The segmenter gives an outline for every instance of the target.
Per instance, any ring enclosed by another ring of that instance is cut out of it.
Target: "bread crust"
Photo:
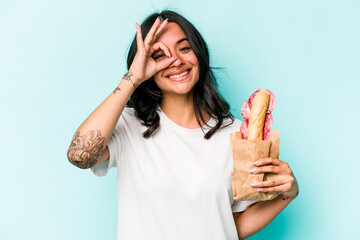
[[[268,109],[270,100],[270,96],[265,92],[258,92],[255,96],[251,108],[249,121],[248,128],[248,140],[263,140],[263,131],[266,114]]]

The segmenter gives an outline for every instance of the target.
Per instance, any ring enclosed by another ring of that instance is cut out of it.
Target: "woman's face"
[[[199,78],[199,66],[198,61],[183,31],[178,24],[172,22],[167,24],[163,31],[158,36],[155,42],[161,42],[168,47],[172,57],[177,57],[177,59],[168,67],[158,72],[154,75],[154,79],[158,87],[162,90],[163,96],[171,94],[181,95],[186,94],[191,94],[193,89]],[[162,50],[161,50],[154,53],[152,56],[155,61],[160,61],[167,57]]]

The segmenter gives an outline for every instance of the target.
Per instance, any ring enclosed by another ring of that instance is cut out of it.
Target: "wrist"
[[[299,192],[299,190],[296,191],[298,192],[291,194],[287,194],[285,193],[281,194],[281,196],[283,200],[294,199],[298,196]]]
[[[123,75],[122,80],[122,81],[126,81],[130,83],[132,84],[130,85],[132,85],[134,89],[136,89],[138,85],[142,82],[141,80],[136,78],[130,69],[128,72]]]

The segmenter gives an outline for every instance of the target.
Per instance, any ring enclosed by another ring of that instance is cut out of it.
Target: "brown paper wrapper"
[[[278,159],[279,155],[279,130],[271,130],[272,138],[265,141],[261,140],[248,140],[242,139],[240,132],[235,132],[230,135],[231,144],[233,156],[233,163],[234,171],[231,172],[231,176],[233,195],[233,200],[259,200],[263,201],[273,199],[279,195],[274,192],[265,193],[257,191],[257,188],[250,187],[251,183],[270,180],[276,175],[271,173],[259,174],[253,174],[249,173],[250,169],[254,168],[253,163],[260,159],[270,157]]]

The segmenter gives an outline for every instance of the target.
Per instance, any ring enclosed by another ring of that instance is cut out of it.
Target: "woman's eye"
[[[164,58],[165,56],[165,54],[160,54],[158,55],[153,57],[154,60],[160,60]]]
[[[186,52],[191,50],[191,48],[189,47],[184,47],[179,50],[181,51],[185,51]]]

